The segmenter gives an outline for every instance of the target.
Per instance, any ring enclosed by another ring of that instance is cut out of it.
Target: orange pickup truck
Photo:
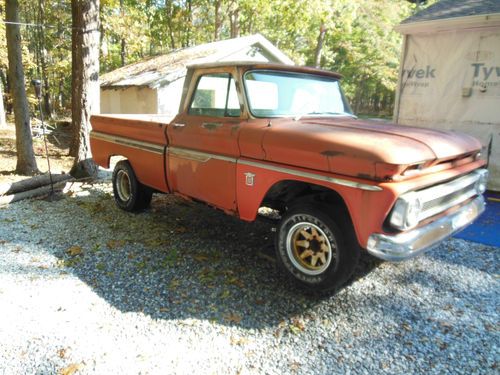
[[[114,196],[118,207],[128,211],[140,210],[149,206],[153,192],[173,193],[189,199],[203,202],[246,221],[254,221],[263,206],[274,210],[278,215],[275,245],[278,262],[293,280],[313,291],[333,290],[349,278],[363,249],[382,259],[392,261],[407,259],[436,245],[474,220],[484,209],[483,193],[486,188],[488,173],[480,153],[481,145],[475,138],[462,134],[358,120],[352,113],[339,85],[340,75],[319,69],[259,63],[219,63],[188,67],[179,113],[172,120],[158,117],[147,120],[123,116],[92,116],[91,144],[93,156],[98,165],[109,168],[111,155],[127,159],[117,163],[113,175]]]

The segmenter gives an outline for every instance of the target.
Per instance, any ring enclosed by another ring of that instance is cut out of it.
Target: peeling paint
[[[327,150],[322,152],[321,151],[321,155],[328,156],[326,157],[331,157],[340,156],[345,154],[344,152],[340,152],[331,150]]]

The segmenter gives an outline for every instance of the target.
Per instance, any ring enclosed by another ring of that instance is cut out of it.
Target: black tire
[[[149,188],[143,185],[138,181],[131,165],[127,160],[122,160],[117,163],[114,169],[112,178],[114,198],[118,207],[126,211],[133,212],[142,210],[148,207],[152,198],[152,190]]]
[[[346,211],[332,206],[322,206],[312,203],[305,203],[291,207],[282,218],[278,228],[275,244],[278,264],[293,281],[308,292],[322,294],[335,291],[347,281],[352,274],[359,258],[360,250],[351,222]]]

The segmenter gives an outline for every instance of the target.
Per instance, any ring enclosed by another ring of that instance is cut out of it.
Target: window
[[[199,80],[188,113],[194,115],[220,117],[240,117],[240,106],[236,88],[235,82],[231,75],[226,73],[219,74],[210,74],[202,76]]]
[[[256,117],[292,117],[307,115],[321,116],[344,115],[352,116],[350,108],[341,91],[338,80],[334,78],[311,74],[276,71],[255,70],[247,72],[244,77],[244,82],[251,112]]]

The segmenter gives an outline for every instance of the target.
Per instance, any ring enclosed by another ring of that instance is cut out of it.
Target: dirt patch
[[[49,155],[52,173],[56,173],[69,172],[74,158],[68,156],[71,137],[71,126],[53,126],[49,129],[50,133],[47,138]],[[26,178],[26,176],[17,175],[15,172],[17,158],[16,155],[16,146],[15,129],[14,125],[9,123],[6,129],[0,129],[0,183],[19,181]],[[47,161],[45,155],[45,148],[42,136],[35,133],[33,139],[34,150],[38,167],[43,174],[48,171]]]

